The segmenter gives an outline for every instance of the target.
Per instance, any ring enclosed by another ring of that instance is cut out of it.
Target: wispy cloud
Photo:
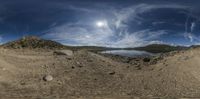
[[[197,36],[196,37],[194,33],[193,35],[193,32],[196,26],[196,23],[194,22],[189,22],[189,20],[190,16],[188,16],[187,20],[186,18],[185,27],[185,31],[184,36],[185,38],[190,40],[190,42],[193,42],[195,40],[199,41],[198,37]]]
[[[193,43],[194,39],[198,39],[191,33],[184,33],[184,36],[185,38],[190,40],[191,43],[192,41]]]
[[[193,21],[191,24],[191,32],[193,32],[196,25],[195,21],[194,23]]]
[[[53,39],[59,41],[71,41],[75,44],[73,45],[98,45],[102,42],[105,42],[105,40],[109,39],[110,36],[114,35],[112,30],[108,27],[100,28],[95,27],[97,28],[84,27],[80,25],[76,25],[75,27],[68,24],[64,24],[66,25],[59,26],[49,30],[43,37]],[[101,46],[102,46],[106,43],[102,43]],[[72,42],[69,42],[65,44],[69,44]]]
[[[113,9],[114,8],[109,9],[105,12],[112,16],[109,20],[105,18],[105,19],[108,23],[107,27],[101,28],[95,27],[94,24],[89,24],[90,22],[88,23],[79,21],[75,23],[67,23],[63,25],[53,28],[49,29],[43,37],[52,39],[63,42],[64,44],[83,45],[102,46],[123,47],[131,47],[142,46],[147,44],[158,43],[165,43],[163,42],[158,40],[161,36],[166,34],[169,33],[165,30],[152,30],[147,28],[139,31],[133,32],[128,31],[129,27],[128,23],[132,21],[135,21],[139,23],[140,21],[145,20],[139,16],[139,14],[150,11],[154,9],[163,8],[177,8],[184,9],[188,8],[186,6],[174,5],[156,5],[142,4],[138,4],[140,5],[131,6],[120,9],[119,8]],[[97,12],[99,11],[95,9],[81,8],[80,8],[72,6],[69,8],[73,10],[78,10],[84,12]],[[192,25],[191,28],[195,28],[195,24]]]
[[[70,4],[67,8],[71,10],[79,11],[91,13],[93,12],[97,12],[97,10],[93,9],[86,8],[82,7],[78,7],[71,5]]]
[[[151,31],[148,29],[146,30],[144,30],[132,33],[133,34],[125,34],[124,37],[116,42],[111,43],[115,46],[120,45],[122,46],[120,47],[134,47],[146,45],[154,43],[163,43],[162,41],[156,40],[154,39],[156,39],[163,35],[167,34],[167,31],[162,30],[156,31]]]
[[[1,34],[0,37],[0,44],[1,44],[5,43],[3,42],[3,38]]]

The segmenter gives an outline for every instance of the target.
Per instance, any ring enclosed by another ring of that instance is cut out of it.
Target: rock
[[[56,55],[67,55],[65,53],[58,51],[54,51],[53,54]]]
[[[139,65],[137,65],[136,68],[137,70],[141,70],[143,68]]]
[[[27,83],[24,82],[20,83],[20,85],[27,85],[25,84]]]
[[[80,62],[76,62],[77,65],[81,65],[81,63]]]
[[[86,60],[89,62],[93,62],[93,60],[91,59]]]
[[[109,75],[114,75],[115,74],[114,70],[113,72],[110,72]]]
[[[150,62],[151,59],[149,58],[144,58],[143,61],[146,62]]]
[[[179,60],[183,60],[184,61],[189,59],[191,57],[187,56],[183,56],[179,57]]]
[[[53,79],[53,77],[51,75],[47,75],[43,77],[43,80],[46,81],[52,81]]]

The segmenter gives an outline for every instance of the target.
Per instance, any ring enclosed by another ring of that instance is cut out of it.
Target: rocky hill
[[[137,47],[132,49],[136,50],[140,50],[149,52],[154,53],[162,53],[174,51],[181,50],[189,49],[187,47],[179,46],[174,46],[163,44],[150,44],[152,45],[148,45],[143,47]]]
[[[9,42],[5,44],[2,45],[2,47],[7,48],[11,48],[16,49],[25,48],[34,49],[38,48],[53,49],[59,49],[64,48],[64,45],[61,44],[57,42],[49,40],[42,39],[38,37],[34,36],[26,36],[28,37],[24,37],[18,40]]]

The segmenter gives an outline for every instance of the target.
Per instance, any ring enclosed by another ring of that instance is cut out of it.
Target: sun
[[[100,27],[105,27],[107,24],[107,22],[105,21],[97,21],[96,24],[96,26],[102,28]]]

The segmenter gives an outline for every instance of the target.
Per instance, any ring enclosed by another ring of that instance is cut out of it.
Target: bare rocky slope
[[[64,45],[61,44],[57,42],[49,40],[42,39],[38,37],[34,36],[28,36],[24,37],[18,40],[9,42],[5,44],[2,45],[2,47],[7,48],[17,49],[22,48],[36,49],[36,48],[51,49],[59,49],[64,48]]]
[[[168,56],[157,62],[157,64],[144,66],[142,69],[138,70],[134,65],[113,60],[109,58],[90,52],[83,50],[74,51],[66,50],[56,50],[56,52],[60,52],[64,54],[55,53],[55,50],[49,50],[19,49],[14,49],[0,48],[0,99],[140,99],[138,98],[144,99],[167,98],[165,99],[182,98],[200,98],[200,48],[191,49],[186,51],[180,51]],[[53,80],[49,81],[45,81],[44,78],[47,74],[53,76]]]

